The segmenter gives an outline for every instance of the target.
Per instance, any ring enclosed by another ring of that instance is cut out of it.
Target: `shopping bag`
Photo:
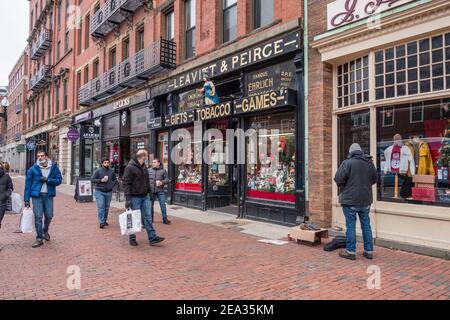
[[[33,227],[34,217],[33,210],[30,208],[25,208],[22,213],[22,215],[20,223],[20,228],[23,234],[24,233],[32,233],[33,231]]]
[[[142,227],[141,216],[141,211],[139,210],[128,210],[120,215],[119,216],[119,222],[122,236],[123,235],[132,235],[141,232]]]
[[[11,209],[12,213],[19,214],[20,214],[22,210],[22,206],[23,202],[22,203],[22,198],[20,195],[20,194],[13,192],[11,195]]]

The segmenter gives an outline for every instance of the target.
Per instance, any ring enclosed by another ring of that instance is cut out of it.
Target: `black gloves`
[[[29,201],[25,201],[25,203],[24,204],[26,208],[30,208],[30,202]]]
[[[126,199],[125,204],[125,209],[131,209],[131,203],[130,199]]]
[[[46,183],[48,181],[47,177],[42,176],[40,179],[40,180],[42,183]]]

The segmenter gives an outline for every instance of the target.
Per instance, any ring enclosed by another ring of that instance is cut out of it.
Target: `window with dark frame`
[[[67,30],[65,34],[65,42],[64,53],[67,53],[69,50],[69,30]]]
[[[274,0],[253,0],[253,29],[257,29],[268,25],[274,21]]]
[[[185,59],[189,59],[195,56],[196,40],[195,31],[196,33],[196,4],[195,0],[186,0],[185,3]]]
[[[137,38],[136,45],[136,52],[138,52],[144,49],[145,30],[143,26],[142,25],[137,31],[137,35],[136,40]]]
[[[63,81],[63,109],[64,111],[68,109],[68,81],[69,80],[65,79]]]
[[[237,0],[222,0],[222,6],[223,10],[222,15],[222,39],[224,43],[231,41],[235,39],[237,35]]]
[[[85,25],[84,46],[85,49],[89,48],[90,34],[90,16],[88,13],[85,18]]]
[[[89,66],[87,65],[84,69],[84,84],[86,84],[89,80]],[[80,81],[81,79],[81,73],[80,75]],[[81,84],[81,81],[80,82]]]
[[[94,60],[93,65],[93,79],[97,78],[99,74],[99,60],[98,58]]]
[[[47,117],[50,118],[52,117],[51,112],[51,92],[49,89],[47,92]]]
[[[59,84],[55,86],[55,113],[56,115],[59,114],[60,104],[60,88]]]
[[[109,67],[110,69],[116,66],[117,59],[116,54],[116,47],[114,47],[109,50]]]
[[[128,59],[130,55],[130,41],[129,36],[122,41],[122,61],[124,61]]]

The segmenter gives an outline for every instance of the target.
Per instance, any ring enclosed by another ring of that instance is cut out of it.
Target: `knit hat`
[[[350,146],[349,151],[350,154],[356,151],[362,151],[362,150],[359,144],[358,143],[354,143]]]

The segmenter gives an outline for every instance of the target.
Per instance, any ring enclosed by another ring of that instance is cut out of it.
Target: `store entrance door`
[[[233,186],[235,182],[233,176],[233,165],[227,161],[226,145],[227,141],[226,130],[231,127],[229,118],[208,123],[206,128],[208,131],[208,142],[206,146],[206,149],[203,155],[206,162],[207,174],[207,209],[223,208],[232,206],[233,198]]]

